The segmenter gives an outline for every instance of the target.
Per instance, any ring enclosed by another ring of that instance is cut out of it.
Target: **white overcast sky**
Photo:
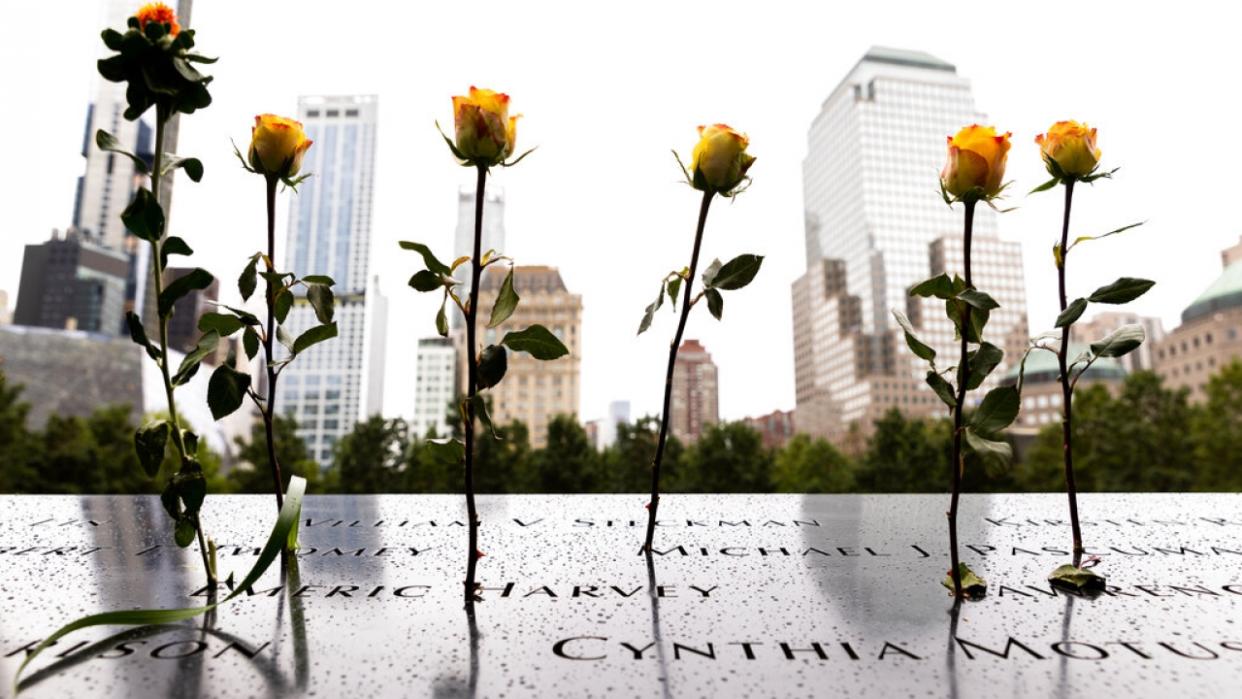
[[[1065,3],[817,2],[438,3],[197,0],[192,19],[203,54],[218,55],[211,108],[183,120],[180,154],[201,157],[207,172],[201,185],[178,179],[171,228],[198,251],[192,261],[221,277],[228,295],[245,256],[263,245],[263,185],[232,158],[229,138],[245,145],[254,113],[293,113],[300,94],[374,93],[381,101],[371,264],[391,301],[385,408],[392,415],[412,413],[415,340],[433,333],[433,302],[404,286],[418,260],[396,248],[398,239],[419,239],[450,257],[458,188],[472,173],[455,165],[431,124],[451,122],[450,96],[473,84],[507,91],[522,119],[518,145],[541,147],[526,162],[498,177],[506,190],[508,250],[519,262],[558,265],[570,289],[584,297],[581,417],[600,417],[613,399],[630,399],[637,414],[657,411],[673,314],[666,308],[650,333],[635,339],[635,327],[662,274],[687,262],[699,197],[679,182],[669,147],[689,153],[697,124],[723,121],[749,133],[756,162],[752,189],[731,205],[714,206],[705,239],[706,259],[751,251],[768,256],[753,286],[727,295],[723,324],[697,311],[686,333],[703,341],[719,366],[721,417],[731,419],[794,406],[789,284],[804,270],[801,168],[807,127],[827,95],[871,44],[920,49],[949,61],[971,80],[978,108],[1015,137],[1009,168],[1019,209],[1001,218],[1002,237],[1022,241],[1033,334],[1051,325],[1057,303],[1050,247],[1058,231],[1059,196],[1020,196],[1045,178],[1032,138],[1056,119],[1077,118],[1098,127],[1106,167],[1123,166],[1119,176],[1077,196],[1075,233],[1101,232],[1140,219],[1150,223],[1128,235],[1078,249],[1071,263],[1071,293],[1083,293],[1120,275],[1153,277],[1159,284],[1131,308],[1175,326],[1181,310],[1219,273],[1219,249],[1238,240],[1242,109],[1239,103],[1242,9],[1232,3],[1073,2]],[[102,50],[96,0],[5,3],[6,33],[0,49],[4,91],[0,287],[15,296],[23,247],[70,223],[85,109],[97,81],[93,62]],[[288,194],[279,201],[278,242],[283,245]],[[935,171],[928,173],[928,194],[934,197]]]

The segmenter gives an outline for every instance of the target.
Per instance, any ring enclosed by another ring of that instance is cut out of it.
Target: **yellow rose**
[[[180,31],[180,27],[173,9],[162,3],[157,2],[143,5],[134,16],[138,21],[140,30],[145,31],[147,23],[152,21],[169,25],[168,35],[175,37]]]
[[[691,183],[696,189],[713,192],[728,196],[742,183],[748,170],[756,158],[746,153],[749,138],[724,124],[715,124],[710,126],[698,126],[700,139],[693,149],[690,166]]]
[[[1046,134],[1040,134],[1034,139],[1040,148],[1050,173],[1056,176],[1065,176],[1076,178],[1088,175],[1098,166],[1101,152],[1096,146],[1096,129],[1074,121],[1059,121],[1052,125]],[[1056,164],[1057,172],[1051,162]]]
[[[453,96],[455,130],[455,143],[458,153],[466,160],[473,164],[490,166],[502,163],[514,152],[516,141],[516,123],[519,116],[508,117],[509,95],[471,86],[467,96]]]
[[[997,195],[1002,188],[1011,134],[998,135],[993,126],[972,125],[963,128],[954,136],[948,138],[948,160],[941,174],[941,182],[946,192],[954,197],[963,199],[979,197],[989,199]]]
[[[293,177],[299,172],[303,155],[313,142],[307,138],[301,122],[271,114],[263,114],[255,117],[255,125],[252,129],[252,139],[248,153],[248,159],[251,167],[259,173],[286,179]]]

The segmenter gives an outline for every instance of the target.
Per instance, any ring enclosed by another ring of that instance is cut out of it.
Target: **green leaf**
[[[162,168],[163,173],[166,174],[177,168],[183,168],[190,179],[195,182],[200,182],[204,173],[203,165],[199,159],[195,158],[181,158],[173,156],[167,156]]]
[[[1057,317],[1055,327],[1062,328],[1072,324],[1078,320],[1088,306],[1088,300],[1083,298],[1078,298],[1068,305]]]
[[[212,312],[208,312],[201,315],[197,324],[198,329],[203,332],[214,331],[221,337],[228,337],[245,326],[242,320],[235,315]]]
[[[168,437],[170,433],[170,425],[167,421],[161,420],[147,423],[137,430],[134,435],[135,450],[141,466],[148,477],[153,478],[158,476],[165,452]]]
[[[446,289],[445,294],[435,320],[437,332],[441,337],[448,337],[448,321],[446,311],[447,301],[449,297]]]
[[[1106,233],[1093,236],[1081,236],[1076,238],[1070,246],[1071,248],[1082,242],[1097,240],[1124,232],[1143,225],[1146,222],[1138,222],[1115,229]]]
[[[187,256],[191,255],[194,252],[182,238],[175,236],[169,236],[165,238],[160,247],[160,262],[161,268],[167,268],[168,256],[173,254]]]
[[[191,431],[183,428],[182,433],[182,439],[187,453],[192,455],[197,453],[199,439],[197,435]]]
[[[972,307],[964,301],[954,298],[946,301],[946,314],[953,321],[956,332],[956,336],[960,338],[964,334],[968,342],[981,343],[982,333],[990,316],[990,311]],[[970,308],[969,319],[969,326],[963,334],[961,326],[962,314],[966,308]]]
[[[934,349],[920,340],[915,333],[914,329],[905,315],[899,311],[893,310],[892,313],[897,322],[903,330],[907,344],[913,353],[919,358],[930,362],[934,361],[936,354]]]
[[[276,337],[278,342],[291,352],[293,349],[293,338],[284,327],[278,325],[276,332]]]
[[[90,615],[71,622],[51,633],[28,654],[19,666],[15,678],[15,683],[28,665],[46,649],[65,636],[77,630],[98,626],[137,626],[170,624],[189,619],[215,609],[241,595],[249,592],[285,548],[301,515],[302,502],[306,487],[306,480],[298,476],[292,476],[277,520],[254,566],[248,571],[239,585],[225,597],[218,602],[201,607],[163,610],[123,610]]]
[[[968,423],[979,435],[994,435],[1010,425],[1017,417],[1020,407],[1020,396],[1015,386],[1001,386],[991,390],[987,393],[979,406],[970,416]]]
[[[655,313],[662,305],[665,293],[666,284],[662,281],[660,289],[654,302],[648,305],[645,309],[644,315],[641,321],[637,334],[640,335],[648,329],[649,329]]]
[[[183,516],[176,521],[174,533],[174,539],[177,546],[184,548],[188,547],[194,542],[196,534],[196,529],[192,518],[188,516]]]
[[[182,514],[182,508],[181,503],[175,483],[170,480],[166,485],[160,496],[161,503],[167,513],[174,519],[180,518]]]
[[[1097,357],[1120,357],[1138,348],[1145,339],[1145,332],[1142,326],[1137,324],[1128,324],[1119,328],[1101,340],[1090,345],[1091,350]]]
[[[957,404],[952,385],[938,373],[934,371],[928,371],[926,377],[926,381],[940,399],[950,408],[954,408]]]
[[[316,326],[310,328],[297,337],[292,346],[292,353],[295,355],[299,354],[317,343],[333,338],[337,336],[337,326],[334,322],[322,325]]]
[[[437,121],[436,120],[435,125],[437,129],[455,158],[464,165],[470,164],[469,158],[466,157],[456,146],[453,140],[452,140],[446,135],[444,133]]]
[[[666,284],[666,291],[672,307],[675,311],[677,302],[677,295],[679,294],[681,285],[684,280],[681,276],[676,276]]]
[[[424,441],[433,458],[443,463],[456,464],[463,463],[465,453],[463,443],[455,439],[450,438],[432,439]]]
[[[1030,191],[1029,194],[1032,194],[1048,190],[1060,184],[1061,180],[1057,177],[1053,177]]]
[[[1012,449],[1008,442],[993,440],[981,436],[970,426],[962,428],[965,439],[965,446],[981,460],[986,466],[991,467],[1003,468],[1008,466],[1012,459]]]
[[[149,174],[149,170],[146,161],[134,154],[127,151],[121,147],[118,140],[108,132],[101,129],[96,131],[95,140],[97,147],[101,150],[116,153],[124,156],[132,161],[137,171],[142,174]]]
[[[262,324],[257,316],[245,310],[222,304],[217,304],[221,307],[226,309],[234,314],[247,326],[258,326]]]
[[[704,290],[704,295],[707,301],[709,312],[718,320],[722,320],[723,306],[723,296],[714,288],[708,288]]]
[[[158,310],[161,317],[166,316],[170,314],[176,301],[193,291],[205,289],[210,286],[214,279],[212,275],[201,268],[195,268],[189,272],[175,279],[164,288],[158,299]]]
[[[207,490],[205,477],[200,467],[195,463],[196,470],[188,471],[184,469],[173,475],[171,481],[185,507],[185,515],[196,515],[201,509],[202,504],[205,499]]]
[[[171,380],[174,386],[182,385],[190,380],[196,372],[201,361],[209,355],[215,352],[219,346],[220,336],[216,331],[207,331],[199,339],[195,348],[184,357],[176,373]]]
[[[139,317],[134,312],[128,312],[126,318],[131,340],[145,349],[149,357],[159,362],[162,356],[159,349],[152,344],[147,337],[143,326]]]
[[[294,295],[287,288],[280,288],[276,293],[273,308],[273,315],[277,323],[282,324],[285,322],[294,302]]]
[[[721,267],[709,286],[720,290],[735,290],[745,287],[754,279],[760,268],[764,257],[752,254],[742,254],[729,261]]]
[[[1138,278],[1123,277],[1110,284],[1099,288],[1090,295],[1089,300],[1096,303],[1117,304],[1124,304],[1141,296],[1149,290],[1156,282]]]
[[[218,420],[236,411],[242,404],[251,380],[249,375],[238,371],[224,362],[214,370],[208,384],[208,404],[214,420]]]
[[[256,253],[250,257],[248,262],[238,279],[238,287],[243,300],[247,300],[252,296],[256,289],[257,285],[257,279],[256,266],[262,254]]]
[[[990,343],[984,342],[975,350],[968,353],[968,365],[970,369],[969,375],[966,385],[968,390],[973,390],[979,387],[987,377],[1003,359],[1005,353],[1000,348]]]
[[[976,599],[981,598],[986,595],[987,587],[986,581],[971,570],[965,562],[958,562],[958,576],[960,580],[962,592],[967,598]],[[942,581],[942,585],[951,591],[955,590],[951,569]]]
[[[1041,153],[1042,159],[1048,170],[1058,182],[1068,179],[1067,175],[1056,160],[1045,153]]]
[[[957,298],[967,303],[976,309],[983,311],[989,311],[998,308],[999,304],[988,294],[974,289],[967,289],[957,293]]]
[[[489,345],[482,350],[479,358],[476,376],[479,390],[490,388],[498,384],[506,373],[507,367],[507,352],[503,346]]]
[[[316,317],[321,324],[332,322],[334,315],[334,295],[329,285],[315,283],[307,284],[307,299],[315,311]]]
[[[701,275],[701,279],[704,286],[709,288],[712,287],[716,277],[722,268],[722,264],[719,259],[714,259],[708,266]]]
[[[324,285],[330,287],[334,286],[335,282],[331,277],[324,275],[307,275],[300,280],[307,284],[313,284]]]
[[[428,292],[443,288],[443,283],[440,276],[433,271],[424,269],[417,272],[409,279],[408,285],[417,291],[422,292]]]
[[[553,360],[565,355],[569,352],[563,343],[552,333],[543,326],[537,324],[520,331],[507,332],[500,343],[515,351],[526,352],[535,358],[544,361]]]
[[[122,213],[121,218],[127,229],[140,238],[149,242],[155,242],[159,240],[163,232],[165,217],[162,207],[150,191],[145,188],[139,188],[133,199]]]
[[[954,290],[952,281],[948,275],[943,273],[921,282],[910,288],[908,295],[927,298],[934,297],[942,299],[950,299],[954,294]]]
[[[257,333],[252,327],[247,326],[242,336],[243,346],[246,355],[249,359],[253,360],[259,351],[260,339]]]
[[[1106,585],[1106,578],[1089,568],[1076,567],[1071,564],[1063,564],[1052,571],[1048,578],[1049,582],[1056,587],[1082,592],[1102,592]]]
[[[494,440],[502,440],[503,438],[496,430],[491,416],[487,406],[487,402],[482,395],[476,394],[472,399],[475,414],[488,430]]]
[[[408,241],[399,241],[400,248],[416,251],[422,256],[427,269],[437,274],[448,276],[452,274],[450,268],[438,260],[426,245],[419,243]]]
[[[511,265],[504,280],[492,310],[491,316],[486,328],[495,328],[509,318],[516,309],[520,299],[513,286],[513,268]]]

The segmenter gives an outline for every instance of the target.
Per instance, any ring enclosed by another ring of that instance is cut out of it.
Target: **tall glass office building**
[[[378,103],[374,96],[317,96],[299,98],[298,115],[314,145],[307,153],[301,169],[314,175],[303,182],[291,200],[284,267],[298,275],[325,274],[335,279],[337,338],[313,347],[282,372],[277,391],[277,409],[297,419],[298,431],[316,460],[325,465],[331,461],[333,446],[355,423],[382,411],[386,304],[378,289],[377,280],[369,276],[371,221]],[[317,323],[311,306],[299,299],[290,314],[286,324],[293,337]]]
[[[807,273],[792,285],[798,429],[839,438],[853,422],[866,431],[874,418],[892,406],[915,415],[939,409],[901,345],[890,310],[899,309],[923,323],[934,345],[952,345],[952,327],[943,311],[908,303],[908,287],[942,270],[952,271],[953,251],[945,249],[961,234],[962,210],[945,205],[938,191],[938,174],[946,158],[946,137],[966,124],[986,122],[975,106],[969,81],[958,75],[953,65],[921,52],[872,47],[829,95],[809,128],[807,155],[803,162]],[[995,297],[1007,308],[994,316],[987,336],[998,345],[1026,327],[1020,250],[1016,244],[998,240],[996,214],[981,206],[975,220],[975,237],[989,269],[974,280],[981,289],[998,283],[1004,291]]]

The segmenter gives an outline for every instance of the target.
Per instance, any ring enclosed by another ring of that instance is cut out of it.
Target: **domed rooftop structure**
[[[1225,309],[1242,307],[1242,261],[1236,261],[1226,267],[1220,276],[1183,311],[1182,320],[1183,324]]]
[[[1057,382],[1059,377],[1059,363],[1057,355],[1049,351],[1037,350],[1031,352],[1026,359],[1024,383]],[[1113,358],[1104,357],[1096,360],[1087,370],[1082,380],[1093,381],[1123,381],[1127,373],[1122,364]],[[1000,379],[1001,385],[1015,385],[1018,379],[1020,370],[1020,362],[1011,367]],[[1068,359],[1071,364],[1075,358],[1090,350],[1089,345],[1080,343],[1070,343]]]

